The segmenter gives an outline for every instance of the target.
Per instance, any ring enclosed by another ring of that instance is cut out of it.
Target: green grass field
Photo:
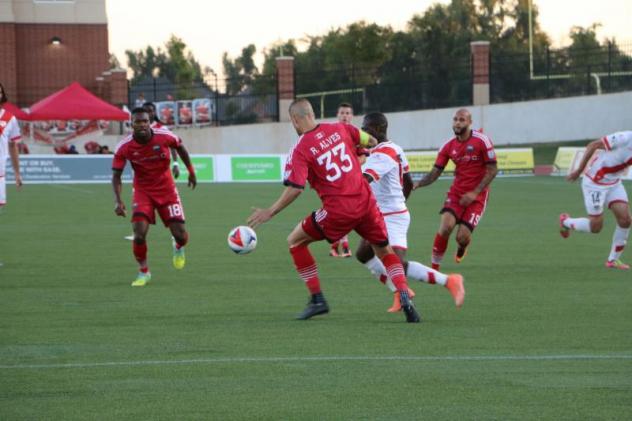
[[[307,291],[294,271],[284,239],[296,223],[319,203],[311,191],[258,231],[260,245],[252,255],[234,256],[225,243],[229,229],[244,222],[252,206],[267,206],[281,193],[281,185],[203,185],[193,192],[181,188],[191,239],[187,252],[187,267],[181,272],[172,268],[170,238],[162,226],[152,227],[148,240],[152,283],[144,288],[129,287],[137,271],[131,250],[129,221],[115,217],[109,185],[27,185],[19,194],[9,187],[9,204],[0,216],[0,420],[39,419],[218,419],[296,420],[493,419],[630,419],[632,412],[632,275],[604,268],[614,225],[609,214],[602,235],[573,234],[567,241],[558,236],[558,213],[584,214],[579,185],[569,185],[559,178],[503,178],[495,180],[488,210],[476,233],[467,258],[458,267],[452,262],[453,240],[443,270],[463,272],[467,293],[464,309],[456,311],[445,288],[413,283],[423,324],[405,324],[403,315],[386,313],[393,297],[354,259],[331,259],[323,242],[312,247],[332,313],[309,321],[292,320],[307,301]],[[442,179],[429,188],[415,192],[409,202],[413,220],[409,234],[409,257],[427,263],[447,182]],[[129,204],[130,187],[124,191]],[[630,250],[623,260],[632,261]]]

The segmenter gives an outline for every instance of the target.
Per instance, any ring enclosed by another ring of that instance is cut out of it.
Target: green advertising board
[[[191,156],[191,160],[197,177],[197,182],[214,182],[214,158],[211,156]],[[180,176],[177,180],[178,183],[186,183],[188,180],[188,171],[186,167],[180,163]]]
[[[280,157],[270,156],[233,156],[231,158],[232,180],[235,181],[277,181],[281,180],[281,161]]]

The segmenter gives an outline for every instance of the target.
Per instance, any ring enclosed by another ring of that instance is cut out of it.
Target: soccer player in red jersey
[[[423,187],[431,184],[440,176],[448,162],[452,160],[456,166],[454,180],[449,190],[443,207],[440,212],[441,220],[439,229],[435,237],[432,254],[432,268],[438,271],[448,244],[448,240],[455,226],[460,224],[456,236],[458,247],[455,257],[455,262],[460,263],[466,253],[467,248],[471,240],[472,233],[484,214],[489,194],[489,185],[497,174],[496,156],[492,142],[488,137],[479,131],[471,129],[472,120],[470,112],[465,109],[459,109],[453,117],[453,129],[455,137],[447,141],[440,149],[434,165],[431,171],[415,184],[415,188]]]
[[[126,216],[126,206],[121,198],[122,186],[121,176],[127,160],[131,163],[134,172],[133,187],[133,207],[132,222],[134,235],[133,244],[133,253],[140,267],[137,277],[131,286],[144,286],[150,281],[151,276],[147,262],[147,250],[146,237],[150,224],[155,224],[155,212],[157,211],[165,226],[169,228],[174,240],[174,249],[173,264],[176,269],[182,269],[185,264],[184,247],[188,241],[188,234],[185,228],[185,219],[182,204],[172,176],[169,170],[170,157],[169,148],[175,148],[189,171],[188,186],[194,189],[197,182],[194,170],[187,151],[179,138],[169,131],[158,128],[152,130],[149,115],[143,108],[137,108],[132,111],[133,133],[125,138],[117,145],[112,166],[112,182],[115,199],[115,214],[121,216]]]
[[[294,127],[300,137],[287,158],[284,176],[285,189],[276,202],[266,209],[255,208],[248,219],[248,224],[254,228],[271,219],[294,201],[302,192],[307,181],[322,200],[322,208],[314,212],[297,225],[288,237],[289,250],[299,275],[304,281],[311,294],[307,307],[297,318],[304,320],[330,311],[321,289],[316,263],[308,247],[310,243],[326,239],[331,243],[341,238],[353,229],[372,245],[376,254],[381,260],[400,294],[401,305],[407,322],[415,323],[421,320],[409,296],[406,278],[401,262],[389,245],[385,224],[369,185],[363,177],[355,151],[361,145],[376,144],[375,139],[351,125],[338,123],[317,125],[311,104],[306,99],[299,99],[290,104],[289,113]]]

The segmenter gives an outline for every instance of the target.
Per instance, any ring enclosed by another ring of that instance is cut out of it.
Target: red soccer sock
[[[183,237],[183,241],[181,243],[176,240],[176,249],[178,249],[178,250],[182,247],[183,247],[188,243],[189,239],[189,237],[188,232],[185,232]]]
[[[144,272],[148,272],[147,259],[147,245],[145,241],[141,244],[137,244],[134,240],[133,245],[133,253],[137,262],[139,263],[141,271]]]
[[[435,236],[432,253],[432,262],[433,266],[440,264],[442,260],[448,245],[448,237],[444,237],[438,233]]]
[[[398,291],[407,291],[408,287],[406,278],[403,266],[398,256],[394,253],[390,253],[381,258],[381,260],[385,267],[389,277],[392,281]]]
[[[290,247],[290,252],[296,269],[299,275],[304,281],[308,289],[312,295],[321,292],[320,284],[315,260],[306,245],[298,245],[300,246]]]

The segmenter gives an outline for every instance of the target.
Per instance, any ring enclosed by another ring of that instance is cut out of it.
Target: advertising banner
[[[280,156],[232,156],[231,161],[232,181],[281,181],[281,172],[282,162]]]
[[[156,103],[156,115],[163,124],[169,126],[174,126],[176,123],[175,119],[176,117],[176,103],[173,101],[165,101]]]
[[[533,148],[511,148],[509,149],[496,149],[496,151],[499,174],[533,174],[534,165]],[[428,151],[426,152],[406,152],[406,156],[409,162],[411,173],[426,173],[430,172],[436,159],[437,151]],[[454,172],[455,166],[453,162],[449,161],[443,173],[448,175]]]
[[[20,161],[21,175],[24,182],[35,184],[60,183],[105,183],[111,181],[112,171],[112,155],[20,155]],[[123,174],[123,181],[131,183],[132,177],[131,167],[128,163]],[[7,181],[11,182],[15,180],[13,169],[9,164],[7,170]]]
[[[182,126],[192,126],[193,122],[193,116],[192,101],[188,100],[183,100],[181,101],[177,101],[177,108],[178,114],[177,125]]]
[[[193,107],[194,123],[197,125],[210,124],[213,111],[212,103],[210,99],[206,98],[193,99]]]
[[[193,165],[198,183],[215,182],[214,159],[213,155],[192,155],[191,160]],[[188,171],[185,165],[180,165],[180,176],[176,181],[179,183],[187,183],[188,179]]]

